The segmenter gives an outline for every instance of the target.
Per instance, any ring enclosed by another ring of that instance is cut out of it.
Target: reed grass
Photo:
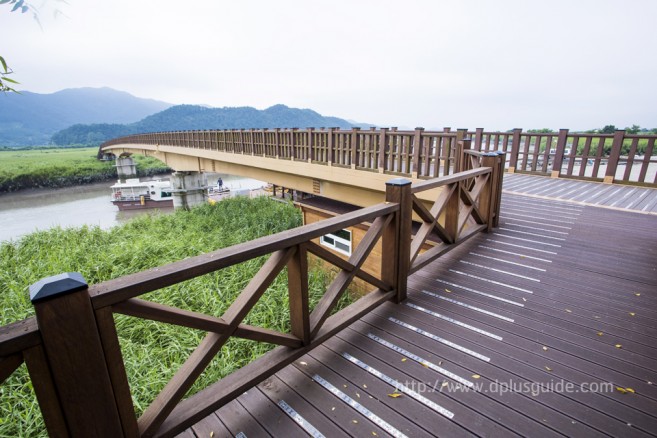
[[[124,225],[105,231],[95,227],[41,231],[28,235],[18,241],[0,244],[0,300],[3,310],[0,320],[2,325],[27,317],[33,313],[27,290],[28,286],[42,278],[68,271],[80,272],[92,284],[197,255],[301,225],[300,213],[293,206],[261,198],[253,199],[237,198],[167,215],[154,215],[139,217]],[[114,315],[136,412],[140,415],[206,334],[198,331],[121,315]],[[220,316],[259,269],[266,258],[261,257],[150,293],[141,298],[176,307]],[[24,366],[0,386],[0,436],[36,436],[45,434],[43,422],[26,370]],[[191,394],[250,362],[272,348],[271,345],[232,338],[212,362],[192,389]],[[281,331],[289,331],[289,319],[286,272],[282,272],[246,318],[246,323]],[[324,291],[331,275],[316,266],[309,273],[311,304],[315,304]],[[339,306],[345,306],[350,300],[346,296]]]

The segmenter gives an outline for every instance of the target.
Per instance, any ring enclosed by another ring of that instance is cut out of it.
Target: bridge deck
[[[442,435],[521,436],[657,436],[657,247],[654,236],[657,217],[515,195],[506,193],[503,200],[500,227],[490,234],[482,234],[409,278],[409,299],[402,305],[387,303],[315,350],[184,432],[182,436],[214,437],[229,436],[309,436],[299,424],[311,426],[326,436],[395,436],[395,431],[410,436]],[[418,392],[424,399],[416,400],[408,393],[398,396],[390,378]],[[294,421],[279,405],[284,400],[303,420]],[[333,394],[312,377],[319,376],[346,399]],[[597,386],[609,382],[613,387]]]

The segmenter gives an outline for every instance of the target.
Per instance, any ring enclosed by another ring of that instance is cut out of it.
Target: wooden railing
[[[384,302],[392,299],[399,303],[406,298],[406,282],[409,275],[479,232],[490,230],[498,218],[504,155],[469,151],[469,141],[461,141],[457,152],[464,171],[415,184],[403,178],[392,179],[386,185],[386,202],[323,221],[88,287],[81,274],[69,273],[44,279],[30,287],[36,317],[0,328],[0,383],[26,362],[49,435],[54,436],[171,436],[185,429],[301,356]],[[138,419],[136,417],[113,314],[121,314],[206,331],[207,335]],[[167,306],[139,298],[144,294],[263,256],[269,256],[261,268],[221,317]],[[272,344],[278,347],[187,399],[182,399],[207,366],[232,336]],[[245,317],[284,269],[286,269],[289,306],[290,332],[282,332],[244,324]],[[368,231],[347,260],[315,243],[322,235],[360,224],[366,224]],[[308,285],[308,252],[340,269],[314,308],[310,309]],[[356,276],[373,286],[373,290],[345,308],[333,313],[337,303]],[[363,264],[379,241],[381,245],[380,274],[375,275],[363,269]],[[438,195],[432,206],[426,205],[415,196],[425,190],[434,190]],[[413,212],[421,223],[419,231],[412,237]]]
[[[551,133],[531,133],[516,129],[509,132],[489,132],[479,128],[474,131],[445,129],[441,131],[431,132],[418,127],[413,131],[399,131],[394,128],[340,130],[336,128],[299,130],[293,129],[179,131],[142,134],[118,138],[105,143],[100,147],[125,144],[167,145],[303,161],[336,166],[343,166],[427,179],[448,175],[459,168],[456,156],[456,144],[468,136],[472,138],[473,149],[482,152],[501,151],[507,154],[506,169],[514,172],[600,181],[657,186],[657,152],[655,135],[631,135],[621,131],[611,134],[586,134],[570,132],[566,129]]]

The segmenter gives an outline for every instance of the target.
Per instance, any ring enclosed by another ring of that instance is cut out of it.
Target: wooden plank
[[[308,294],[308,270],[307,251],[305,245],[301,244],[287,263],[288,277],[289,305],[291,332],[293,335],[302,340],[303,345],[308,345],[310,341],[309,299]]]
[[[119,313],[135,317],[167,323],[220,334],[224,334],[230,332],[230,326],[223,319],[199,313],[164,305],[135,298],[132,298],[112,306],[113,310]],[[234,332],[233,336],[256,341],[272,343],[278,345],[284,345],[295,348],[301,345],[300,339],[293,335],[282,333],[272,330],[240,323]]]
[[[399,206],[392,204],[380,204],[346,214],[273,235],[267,236],[248,242],[169,264],[153,269],[107,281],[90,287],[90,293],[95,309],[115,304],[130,298],[177,283],[282,249],[297,245],[320,237],[328,232],[362,223],[371,221],[380,216],[387,215],[397,210]]]
[[[111,308],[104,308],[95,311],[96,321],[101,339],[114,395],[124,434],[127,437],[133,437],[139,434],[136,415],[122,355],[117,332]]]
[[[238,400],[250,414],[267,432],[273,436],[283,436],[293,438],[307,438],[308,434],[273,401],[268,398],[260,391],[258,387],[254,387],[243,394]]]
[[[0,327],[0,357],[9,356],[40,344],[41,340],[37,323],[36,318],[32,317],[6,325]]]
[[[320,409],[312,405],[311,401],[307,399],[300,393],[292,389],[296,383],[296,385],[310,386],[314,387],[318,385],[300,374],[298,378],[290,378],[281,379],[286,371],[292,371],[296,369],[292,366],[288,365],[276,375],[269,378],[256,387],[275,404],[283,400],[290,406],[309,423],[326,437],[343,435],[345,431],[340,425],[330,418],[332,411],[329,409]],[[287,431],[283,431],[283,436],[286,432]]]
[[[234,437],[241,433],[249,437],[267,437],[271,436],[248,412],[239,402],[235,400],[229,403],[221,409],[217,411],[217,415],[222,422],[229,430]]]
[[[2,384],[7,378],[13,374],[16,369],[22,365],[23,361],[23,356],[20,352],[10,356],[0,358],[0,384]]]

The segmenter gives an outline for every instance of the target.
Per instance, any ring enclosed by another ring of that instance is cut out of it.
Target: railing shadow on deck
[[[490,230],[498,219],[504,154],[469,152],[469,140],[461,141],[458,153],[464,171],[415,184],[400,178],[389,181],[386,188],[386,202],[323,221],[88,287],[81,274],[69,273],[48,278],[30,286],[36,317],[0,328],[0,382],[4,382],[24,361],[29,372],[48,432],[52,436],[171,436],[185,429],[301,356],[384,302],[405,300],[408,275],[480,232]],[[202,330],[208,334],[141,416],[136,417],[114,319],[116,313]],[[163,305],[138,298],[143,294],[265,255],[269,258],[222,316],[216,317]],[[278,345],[275,349],[188,398],[182,399],[212,359],[232,336]],[[290,324],[290,333],[285,333],[244,324],[243,320],[283,268],[287,268]],[[365,223],[369,227],[366,235],[348,259],[342,258],[315,243],[319,237],[343,228]],[[308,293],[308,252],[334,265],[340,270],[314,308],[310,309]],[[331,313],[355,276],[370,283],[374,289],[344,309]],[[363,264],[379,240],[382,244],[380,276],[363,270]],[[440,188],[434,204],[428,205],[416,197],[419,192]],[[412,220],[421,222],[419,231],[412,237]]]

